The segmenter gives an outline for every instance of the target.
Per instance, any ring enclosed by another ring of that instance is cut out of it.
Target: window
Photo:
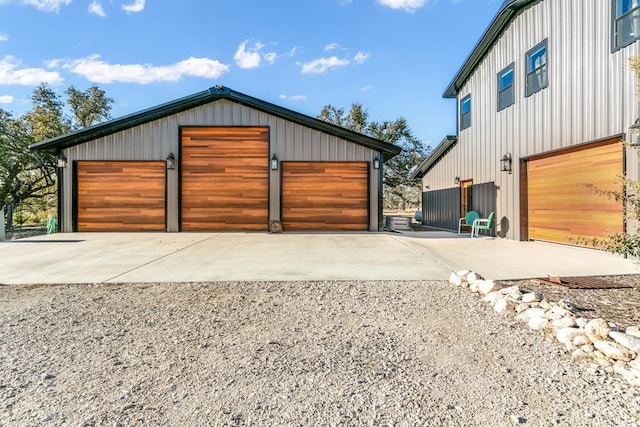
[[[613,0],[614,10],[613,14],[614,20],[614,40],[615,48],[620,48],[625,46],[640,38],[640,0]]]
[[[500,111],[515,103],[514,90],[514,64],[512,64],[507,67],[498,73],[497,80],[498,78],[498,111]]]
[[[545,40],[526,53],[526,96],[531,95],[547,87],[548,85],[547,58],[547,40]]]
[[[461,130],[462,130],[471,126],[471,95],[468,95],[460,100],[460,126]]]

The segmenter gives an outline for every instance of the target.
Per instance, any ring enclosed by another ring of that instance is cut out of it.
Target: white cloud
[[[360,91],[364,92],[369,91],[374,89],[374,87],[369,85],[370,86],[365,86],[361,88],[360,87]]]
[[[319,74],[324,73],[330,70],[349,65],[351,61],[344,59],[340,59],[335,56],[327,58],[321,58],[302,64],[302,74]]]
[[[13,85],[36,86],[42,83],[47,83],[53,85],[62,85],[63,79],[58,72],[47,71],[41,68],[24,68],[20,69],[21,62],[12,56],[8,55],[0,59],[0,85]]]
[[[145,4],[146,0],[134,0],[132,4],[124,5],[121,8],[127,12],[133,13],[137,13],[143,11],[145,7]]]
[[[88,57],[68,62],[63,66],[75,73],[81,75],[91,82],[107,84],[115,82],[146,84],[157,82],[175,82],[186,76],[213,79],[218,78],[229,70],[229,66],[207,58],[199,58],[191,57],[185,60],[169,65],[159,66],[148,64],[113,64],[100,60],[98,54]]]
[[[369,59],[369,55],[359,51],[355,56],[353,60],[355,64],[361,64],[365,62],[365,61]]]
[[[0,34],[0,42],[7,41],[9,40],[9,36],[7,34],[1,33]]]
[[[103,8],[101,3],[95,0],[93,0],[90,4],[88,10],[89,13],[97,15],[101,17],[105,17],[106,15]]]
[[[418,9],[424,6],[427,0],[377,0],[378,3],[384,6],[387,6],[393,9],[401,9],[407,12],[412,13]]]
[[[9,95],[0,95],[0,104],[9,104],[13,103],[14,99],[13,96]]]
[[[262,57],[259,52],[265,45],[258,42],[251,48],[247,49],[246,46],[249,40],[246,40],[240,44],[235,54],[234,55],[234,59],[239,67],[244,69],[255,68],[259,67],[261,62]]]
[[[303,95],[290,95],[281,94],[280,96],[279,94],[279,99],[286,100],[291,100],[298,101],[305,100],[307,97]]]
[[[277,53],[273,52],[269,52],[264,55],[264,59],[270,64],[274,64],[278,56]]]
[[[337,43],[329,43],[324,47],[324,51],[329,51],[337,49],[340,47]]]
[[[65,6],[70,4],[74,0],[16,0],[15,2],[23,5],[32,6],[39,10],[47,12],[59,12],[61,6]],[[10,0],[0,0],[0,4],[9,3],[12,1]]]

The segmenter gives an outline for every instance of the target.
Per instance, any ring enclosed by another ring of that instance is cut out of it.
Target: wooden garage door
[[[368,230],[368,164],[364,162],[283,162],[282,169],[282,221],[284,231],[304,231],[325,230],[330,231],[353,230]]]
[[[182,129],[182,139],[181,164],[182,176],[181,223],[183,231],[223,231],[268,230],[268,129],[261,127],[242,127],[226,128],[199,127]]]
[[[76,163],[77,183],[76,208],[77,231],[164,231],[166,219],[165,212],[165,162],[156,162],[83,161]]]
[[[577,238],[605,237],[608,232],[623,232],[623,208],[621,203],[610,200],[605,196],[596,195],[592,190],[585,188],[582,184],[592,184],[603,190],[618,190],[621,184],[617,178],[623,174],[623,150],[618,138],[576,149],[568,150],[542,158],[530,160],[528,166],[528,206],[529,238],[533,239],[564,243],[577,244]]]

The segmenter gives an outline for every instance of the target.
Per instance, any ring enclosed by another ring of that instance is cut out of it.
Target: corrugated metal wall
[[[451,230],[457,230],[461,212],[461,193],[459,187],[423,192],[422,202],[423,212],[423,224]],[[487,218],[490,213],[496,211],[497,189],[494,182],[471,185],[472,199],[471,210],[478,212],[482,218]]]
[[[477,182],[495,182],[497,189],[497,217],[506,219],[510,225],[506,237],[513,239],[520,239],[519,184],[519,159],[528,156],[626,133],[639,114],[635,76],[629,68],[629,58],[640,53],[640,42],[611,53],[611,2],[603,0],[543,0],[526,10],[513,21],[459,93],[458,100],[471,93],[472,101],[472,126],[458,133],[459,141],[446,156],[424,176],[423,185],[435,190],[451,187],[455,176],[463,180],[472,179]],[[546,38],[548,41],[548,65],[549,87],[525,98],[525,53]],[[515,61],[515,104],[501,111],[497,111],[497,72]],[[630,149],[627,156],[627,175],[633,178],[639,178],[637,154]],[[499,159],[509,151],[513,157],[513,174],[501,173]]]
[[[64,151],[70,165],[79,160],[164,160],[171,151],[178,159],[180,143],[179,139],[180,127],[185,126],[265,126],[270,128],[270,146],[269,159],[275,153],[279,161],[367,161],[371,166],[378,153],[374,150],[295,124],[291,122],[227,100],[220,100],[215,102],[73,147]],[[179,169],[167,170],[167,225],[168,231],[178,231],[179,227],[178,217]],[[64,169],[63,231],[72,231],[72,166]],[[270,220],[280,220],[280,171],[270,171],[270,190],[269,213]],[[378,230],[378,174],[371,172],[370,177],[370,230]]]

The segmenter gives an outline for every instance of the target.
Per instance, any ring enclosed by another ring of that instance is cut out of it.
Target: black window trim
[[[515,61],[505,67],[497,73],[497,111],[499,112],[506,109],[515,104]],[[500,87],[501,76],[506,73],[510,69],[513,76],[511,85],[501,90]],[[513,95],[512,98],[512,102],[508,105],[501,107],[500,102],[501,97],[499,96],[508,89],[511,89]]]
[[[525,64],[524,68],[525,76],[525,80],[524,84],[525,88],[525,97],[531,96],[541,91],[549,86],[549,53],[548,38],[546,38],[540,42],[530,49],[525,53]],[[534,73],[540,68],[537,68],[531,72],[528,72],[528,64],[530,55],[537,50],[538,50],[544,45],[546,52],[546,61],[544,66],[546,67],[546,80],[545,84],[534,91],[530,91],[529,87],[528,82],[529,75]]]
[[[634,8],[619,17],[618,18],[617,13],[616,0],[611,0],[611,6],[610,10],[611,14],[611,51],[612,53],[624,48],[634,43],[640,39],[640,35],[632,39],[625,43],[618,46],[617,43],[617,34],[616,30],[617,28],[616,24],[618,20],[624,16],[632,13],[636,9],[640,8],[640,5]]]
[[[471,125],[471,95],[470,93],[460,99],[460,129],[461,131],[470,127]],[[469,100],[469,110],[467,113],[463,113],[462,108],[462,107],[466,100]],[[465,127],[464,123],[465,124],[464,118],[465,114],[469,116],[468,124]]]

